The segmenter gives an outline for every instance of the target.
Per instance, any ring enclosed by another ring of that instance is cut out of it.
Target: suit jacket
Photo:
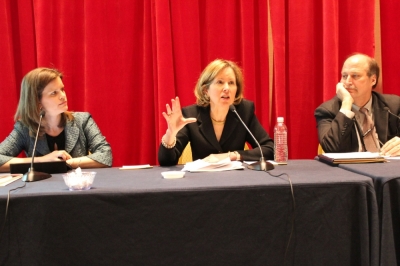
[[[319,141],[322,147],[325,152],[354,152],[359,151],[359,145],[357,136],[356,127],[358,128],[358,132],[362,132],[355,118],[351,119],[339,111],[341,107],[341,101],[336,95],[335,97],[319,106],[315,111],[314,115],[317,122]],[[389,109],[393,114],[400,115],[400,97],[395,95],[382,94],[372,91],[372,104],[374,123],[379,139],[382,143],[384,143],[394,137],[400,135],[400,119],[395,116],[388,113]],[[361,139],[362,145],[364,145],[362,136]]]
[[[233,112],[228,112],[220,141],[217,140],[213,127],[210,115],[210,107],[201,107],[196,105],[192,105],[182,109],[183,117],[195,117],[197,121],[189,124],[179,131],[176,137],[177,139],[175,148],[168,149],[161,145],[159,146],[158,159],[161,166],[165,166],[176,165],[182,152],[190,140],[193,160],[201,159],[206,157],[211,154],[224,153],[231,151],[238,151],[241,155],[242,159],[256,161],[260,160],[260,152],[258,146]],[[260,123],[254,113],[254,103],[247,100],[243,100],[240,104],[236,106],[236,110],[246,125],[260,144],[262,148],[265,159],[274,159],[273,141],[269,136]],[[243,151],[244,146],[247,141],[255,149]]]
[[[67,120],[65,128],[64,127],[66,141],[65,145],[65,149],[73,158],[77,157],[86,156],[98,162],[108,166],[112,166],[112,155],[111,148],[109,144],[101,133],[97,125],[89,113],[85,112],[76,112],[71,114],[75,117],[73,121]],[[24,150],[27,157],[32,156],[35,137],[29,135],[29,129],[19,121],[17,121],[14,126],[13,130],[5,140],[0,145],[0,165],[2,165],[13,158],[17,156]],[[38,138],[36,149],[36,156],[43,156],[50,153],[50,150],[48,146],[46,136],[44,136]]]

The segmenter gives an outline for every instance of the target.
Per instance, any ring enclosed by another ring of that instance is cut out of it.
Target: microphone
[[[396,115],[397,114],[392,113],[388,107],[384,107],[384,111],[385,110],[390,114],[393,116],[394,116],[399,119],[400,119],[400,116]]]
[[[230,111],[234,112],[243,125],[247,131],[251,136],[254,140],[258,146],[260,150],[261,157],[259,162],[248,165],[248,168],[253,170],[260,171],[268,171],[274,169],[274,168],[273,164],[270,163],[265,161],[261,147],[258,141],[257,140],[248,128],[241,118],[239,114],[238,114],[234,105],[230,105],[229,107]]]
[[[390,114],[398,118],[399,120],[400,118],[400,116],[396,115],[397,114],[392,113],[388,107],[384,107],[384,111],[385,110]]]
[[[22,181],[27,182],[39,181],[45,179],[49,178],[52,176],[50,174],[41,172],[37,172],[35,171],[33,166],[34,162],[34,158],[36,151],[36,146],[38,138],[38,136],[41,124],[42,118],[45,114],[45,111],[42,110],[40,113],[40,118],[38,127],[36,135],[34,144],[32,157],[31,166],[28,171],[28,172],[23,175],[22,180]]]

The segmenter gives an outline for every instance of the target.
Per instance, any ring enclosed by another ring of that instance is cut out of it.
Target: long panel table
[[[137,170],[98,169],[93,189],[86,191],[68,191],[59,173],[43,181],[26,183],[26,187],[11,192],[9,218],[0,242],[0,265],[239,265],[378,265],[379,253],[378,212],[373,184],[370,178],[312,160],[291,160],[287,166],[278,166],[269,173],[276,175],[288,173],[293,183],[295,202],[294,213],[291,191],[287,176],[274,177],[265,172],[246,170],[205,173],[186,173],[185,178],[172,180],[162,179],[161,171],[178,170],[183,166]],[[19,181],[0,189],[0,218],[3,222],[8,190],[19,186],[24,182]]]
[[[391,162],[385,163],[363,164],[345,164],[338,166],[341,168],[370,177],[373,180],[376,191],[380,224],[380,265],[400,265],[400,160],[389,160]]]

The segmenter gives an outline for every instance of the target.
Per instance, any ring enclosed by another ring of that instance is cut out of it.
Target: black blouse
[[[65,134],[64,130],[57,136],[51,136],[47,134],[46,135],[48,146],[51,152],[57,150],[65,150]]]

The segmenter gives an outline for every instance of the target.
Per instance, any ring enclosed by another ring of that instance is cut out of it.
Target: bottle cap
[[[284,122],[284,118],[282,117],[277,117],[277,122],[282,123]]]

